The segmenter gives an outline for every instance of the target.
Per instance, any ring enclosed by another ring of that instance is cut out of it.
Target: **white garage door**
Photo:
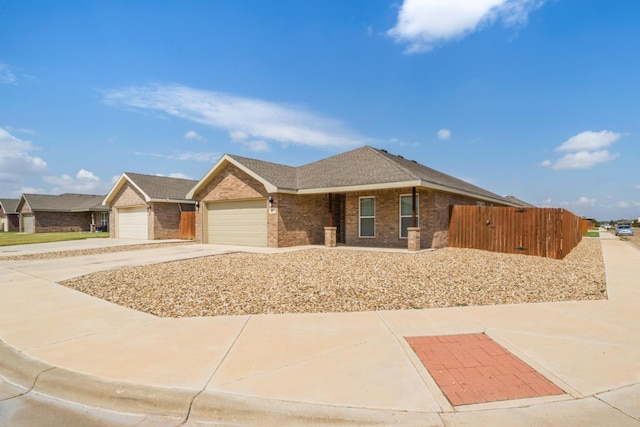
[[[23,216],[23,232],[26,233],[35,233],[35,223],[34,216],[30,215],[26,216]]]
[[[118,223],[118,237],[123,238],[127,238],[148,239],[148,213],[146,207],[137,207],[133,208],[119,208],[117,217]]]
[[[208,214],[208,242],[211,244],[217,244],[267,247],[267,208],[265,199],[258,199],[258,200],[227,202],[219,202],[207,204]]]

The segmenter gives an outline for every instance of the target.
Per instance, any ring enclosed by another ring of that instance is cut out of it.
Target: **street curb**
[[[9,382],[35,392],[68,401],[120,412],[187,418],[192,401],[199,391],[193,390],[175,389],[113,381],[76,372],[47,364],[22,353],[0,340],[0,375]]]
[[[344,407],[301,402],[293,402],[259,397],[239,395],[216,391],[204,391],[167,388],[109,380],[50,365],[26,355],[0,340],[0,377],[17,386],[50,397],[98,408],[124,413],[173,417],[191,421],[216,422],[233,422],[290,426],[313,423],[327,423],[337,425],[386,425],[401,424],[407,426],[422,426],[426,420],[435,425],[440,425],[439,413],[397,411],[399,410]]]

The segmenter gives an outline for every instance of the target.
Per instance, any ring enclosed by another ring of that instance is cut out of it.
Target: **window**
[[[359,201],[360,204],[359,209],[359,237],[375,237],[375,197],[362,197]]]
[[[412,227],[412,195],[400,195],[400,238],[408,238],[408,227]],[[418,217],[419,209],[419,197],[416,193],[416,224],[419,224]]]
[[[108,213],[106,212],[101,212],[101,227],[107,227],[108,225]]]

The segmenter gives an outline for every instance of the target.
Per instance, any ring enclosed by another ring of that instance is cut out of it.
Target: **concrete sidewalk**
[[[208,255],[241,249],[193,245],[38,261],[0,261],[0,377],[7,379],[0,391],[0,414],[3,402],[25,392],[125,413],[146,414],[148,423],[203,425],[212,422],[245,425],[425,425],[444,426],[487,425],[640,425],[640,250],[603,231],[601,239],[607,274],[609,300],[379,312],[240,316],[168,319],[141,313],[62,287],[54,282],[108,268]],[[559,396],[516,400],[452,407],[404,337],[477,333],[483,332],[567,392]]]

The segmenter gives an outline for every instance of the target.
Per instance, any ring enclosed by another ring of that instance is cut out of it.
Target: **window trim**
[[[407,217],[412,218],[412,213],[408,215],[402,215],[402,198],[407,197],[411,198],[413,194],[400,194],[398,201],[399,216],[398,223],[399,226],[398,235],[400,239],[408,239],[408,231],[406,236],[402,236],[402,219]],[[416,221],[419,227],[419,205],[420,207],[419,199],[419,195],[420,194],[416,193]]]
[[[375,219],[376,209],[376,196],[359,196],[359,201],[358,208],[359,206],[358,225],[358,234],[359,238],[376,238],[376,223]],[[373,199],[373,216],[363,216],[361,211],[362,207],[361,203],[362,199]],[[373,235],[369,236],[362,236],[362,219],[370,219],[373,218]]]
[[[106,212],[101,212],[101,226],[104,227],[108,226],[108,213]]]

